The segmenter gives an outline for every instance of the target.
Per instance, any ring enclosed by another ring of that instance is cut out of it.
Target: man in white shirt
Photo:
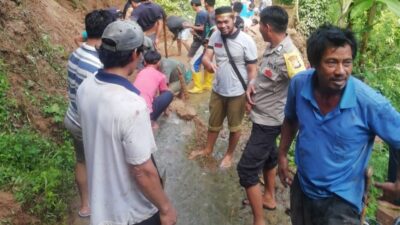
[[[163,190],[157,169],[152,158],[152,153],[157,149],[152,132],[149,114],[145,101],[138,95],[139,91],[128,81],[128,77],[135,69],[143,47],[144,34],[140,27],[133,21],[116,21],[107,26],[102,36],[102,44],[98,50],[100,59],[104,66],[96,75],[88,78],[82,83],[78,90],[77,97],[79,119],[81,123],[89,183],[90,203],[92,211],[91,220],[92,225],[106,224],[111,225],[127,224],[144,225],[172,225],[176,223],[176,212],[170,201]]]

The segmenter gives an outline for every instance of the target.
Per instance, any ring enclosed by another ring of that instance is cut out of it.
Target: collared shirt
[[[305,194],[311,198],[316,199],[337,195],[353,205],[361,212],[362,208],[362,196],[364,192],[365,170],[369,161],[376,134],[385,141],[396,149],[400,149],[400,115],[391,105],[387,99],[359,80],[351,76],[348,80],[340,101],[337,107],[325,115],[321,113],[313,93],[314,89],[315,71],[311,69],[300,73],[292,78],[289,88],[285,113],[285,117],[299,121],[299,132],[297,138],[295,152],[295,160],[297,165],[300,184]]]
[[[128,165],[139,165],[150,159],[151,155],[157,149],[154,139],[148,110],[145,102],[138,94],[138,90],[125,78],[101,70],[94,76],[88,77],[80,86],[77,93],[78,114],[82,129],[88,179],[88,184],[90,196],[91,216],[91,224],[135,224],[147,219],[157,212],[157,208],[144,196],[130,172]]]
[[[270,126],[278,126],[282,124],[284,116],[284,108],[286,101],[287,91],[290,80],[284,56],[285,53],[299,52],[288,35],[282,40],[283,41],[272,49],[269,45],[266,49],[262,57],[260,64],[258,68],[258,72],[255,83],[256,92],[254,96],[255,105],[250,114],[250,118],[255,123]]]
[[[240,96],[245,92],[238,77],[229,61],[221,35],[220,31],[218,30],[211,35],[208,48],[213,49],[217,66],[216,76],[213,83],[213,90],[217,93],[223,96],[228,97]],[[253,39],[245,33],[237,29],[237,31],[226,38],[226,42],[229,47],[230,53],[234,62],[246,84],[248,81],[247,68],[247,64],[255,64],[257,61],[257,48]]]

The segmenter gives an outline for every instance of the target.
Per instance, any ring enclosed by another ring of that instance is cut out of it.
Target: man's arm
[[[279,147],[278,160],[278,172],[280,179],[282,183],[285,187],[291,184],[293,178],[289,175],[289,171],[287,155],[292,142],[298,130],[298,121],[296,120],[291,120],[285,117],[281,130],[281,138]]]
[[[155,44],[154,42],[155,46],[155,48],[158,48],[158,44],[160,39],[160,35],[161,35],[163,29],[163,25],[164,23],[163,18],[159,19],[158,19],[156,23],[155,42],[154,40]]]
[[[215,73],[217,70],[217,65],[214,64],[212,60],[213,60],[214,54],[214,50],[211,48],[207,48],[203,56],[202,61],[202,62],[204,66],[207,71]]]
[[[246,92],[247,101],[252,105],[254,105],[255,104],[253,100],[252,99],[252,95],[255,94],[255,80],[257,73],[257,65],[252,63],[253,64],[247,64],[246,69],[247,67],[248,81],[248,86]]]
[[[142,164],[138,165],[130,165],[130,170],[131,174],[136,181],[139,188],[146,198],[158,208],[160,213],[161,223],[163,225],[172,225],[176,223],[177,218],[177,214],[175,208],[174,208],[163,190],[157,170],[151,159],[150,159]]]
[[[400,199],[400,153],[398,152],[392,152],[392,154],[390,154],[390,157],[393,157],[394,164],[397,164],[397,168],[395,180],[393,182],[375,183],[375,186],[383,191],[383,195],[380,199],[391,202]],[[395,149],[391,149],[391,151],[395,151]],[[391,179],[395,179],[393,178],[389,178],[389,180]]]

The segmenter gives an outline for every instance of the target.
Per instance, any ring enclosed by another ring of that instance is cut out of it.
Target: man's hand
[[[400,181],[398,181],[394,183],[389,182],[381,183],[375,183],[375,186],[383,191],[383,196],[380,198],[383,200],[391,202],[392,201],[396,199],[400,199]]]
[[[288,160],[286,155],[283,155],[279,154],[278,159],[278,174],[281,182],[284,186],[285,187],[290,186],[292,183],[293,179],[290,175],[290,172],[288,166]]]
[[[213,63],[209,63],[207,67],[206,66],[207,71],[212,73],[216,73],[217,69],[217,65]]]
[[[255,84],[255,79],[253,79],[249,81],[248,86],[246,92],[247,102],[251,105],[255,105],[255,103],[252,98],[255,93],[256,95]]]
[[[172,205],[165,210],[160,210],[160,216],[161,224],[164,225],[175,225],[177,221],[177,213],[175,209]]]

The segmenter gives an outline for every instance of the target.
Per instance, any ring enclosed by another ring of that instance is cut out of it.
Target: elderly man
[[[360,214],[363,207],[362,198],[365,187],[365,172],[372,149],[376,134],[395,149],[400,149],[400,115],[382,95],[351,75],[357,50],[357,45],[353,32],[330,25],[323,25],[310,36],[307,42],[307,53],[310,64],[314,68],[298,74],[292,79],[289,87],[278,157],[278,170],[281,181],[284,185],[291,185],[291,217],[293,225],[330,225],[343,224],[356,225],[360,224]],[[297,172],[293,179],[289,174],[287,155],[291,142],[298,131],[295,152],[295,161],[297,165]]]
[[[102,44],[99,49],[99,57],[104,66],[104,70],[100,70],[97,74],[86,79],[78,89],[77,98],[79,121],[81,122],[89,182],[90,204],[92,208],[91,225],[101,224],[170,225],[176,224],[176,212],[162,187],[157,169],[152,158],[152,153],[157,149],[152,132],[150,119],[145,101],[140,97],[137,89],[126,79],[134,71],[143,47],[144,34],[140,27],[133,21],[116,21],[107,26],[102,36]]]
[[[225,117],[227,117],[230,132],[228,148],[220,165],[221,168],[229,168],[232,164],[233,158],[233,154],[239,140],[242,120],[244,116],[246,100],[245,94],[247,81],[254,79],[256,75],[257,49],[254,41],[251,37],[234,26],[234,14],[231,7],[228,6],[215,9],[217,30],[212,34],[209,41],[207,49],[203,57],[203,64],[208,71],[215,72],[216,76],[214,81],[209,105],[210,109],[210,113],[206,147],[201,150],[192,152],[190,157],[193,158],[199,155],[210,155],[213,151],[219,132],[222,128]],[[215,55],[216,64],[212,61]],[[230,57],[226,52],[230,51]]]

